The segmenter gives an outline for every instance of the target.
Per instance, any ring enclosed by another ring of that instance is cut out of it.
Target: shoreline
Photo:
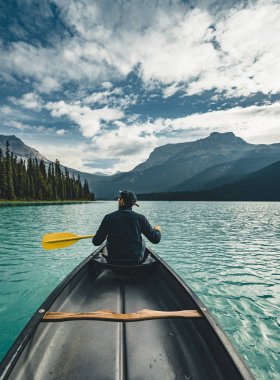
[[[73,200],[65,201],[67,200],[61,201],[47,201],[29,200],[31,201],[25,200],[0,200],[0,206],[11,205],[15,205],[13,206],[20,205],[49,205],[68,204],[87,203],[93,203],[96,201],[77,200]]]

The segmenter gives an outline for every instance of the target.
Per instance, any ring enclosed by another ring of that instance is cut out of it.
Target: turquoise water
[[[234,345],[248,364],[257,379],[275,380],[280,378],[280,346],[279,337],[280,315],[280,203],[196,202],[141,202],[140,208],[136,210],[146,215],[152,224],[162,224],[162,242],[154,248],[180,275],[193,289],[204,302],[219,322]],[[97,202],[93,204],[48,205],[17,207],[0,207],[0,359],[37,308],[60,281],[93,249],[90,240],[81,241],[74,246],[62,250],[50,251],[43,251],[40,243],[42,235],[48,232],[71,231],[81,235],[94,233],[104,214],[116,209],[116,202]]]

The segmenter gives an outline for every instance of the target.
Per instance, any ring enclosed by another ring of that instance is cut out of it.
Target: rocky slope
[[[35,158],[35,157],[39,160],[43,159],[45,161],[49,161],[44,156],[35,149],[28,146],[23,143],[23,141],[14,135],[10,135],[6,136],[4,135],[0,135],[0,147],[2,150],[4,154],[6,150],[6,142],[9,141],[10,147],[10,151],[14,153],[16,156],[25,160],[31,157],[31,158]]]
[[[167,192],[159,193],[141,194],[138,196],[139,200],[170,200],[205,201],[280,201],[280,160],[264,168],[246,176],[241,180],[232,183],[206,190],[194,192]]]
[[[213,132],[209,137],[192,142],[177,144],[169,144],[155,149],[151,154],[147,161],[139,165],[132,171],[109,177],[104,181],[97,183],[95,187],[95,191],[97,196],[105,199],[109,199],[115,196],[119,189],[129,189],[139,193],[144,193],[170,191],[182,191],[202,189],[212,187],[238,179],[247,174],[279,160],[280,156],[280,144],[264,145],[258,145],[250,144],[231,133],[221,133]]]
[[[26,160],[31,157],[32,158],[36,158],[39,160],[43,159],[48,165],[51,162],[39,152],[35,149],[27,145],[20,139],[14,135],[0,135],[0,147],[5,155],[6,149],[6,142],[9,141],[10,151],[20,159]],[[71,168],[68,168],[70,175],[74,174],[76,178],[79,174],[82,181],[86,180],[91,183],[90,187],[91,191],[94,191],[94,184],[106,177],[102,175],[96,175],[79,171]],[[61,162],[62,168],[63,166],[63,162]]]

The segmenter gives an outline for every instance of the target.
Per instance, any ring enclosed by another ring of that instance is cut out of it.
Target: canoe
[[[205,306],[193,292],[165,262],[152,250],[148,249],[149,256],[145,264],[128,267],[120,267],[108,264],[103,256],[101,246],[72,271],[52,293],[36,312],[10,349],[0,365],[0,379],[38,380],[43,379],[96,379],[105,380],[116,379],[151,380],[155,379],[168,380],[173,379],[196,380],[219,379],[234,380],[254,378],[217,323]]]

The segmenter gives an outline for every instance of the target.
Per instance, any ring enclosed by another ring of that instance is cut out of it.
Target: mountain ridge
[[[172,192],[160,193],[138,194],[138,200],[166,200],[203,201],[280,201],[280,160],[259,170],[249,174],[242,179],[238,181],[213,188],[195,192]]]
[[[234,182],[239,180],[245,176],[257,170],[265,167],[271,163],[271,159],[266,157],[254,157],[250,158],[244,158],[232,161],[227,162],[213,166],[201,172],[180,184],[181,185],[174,186],[169,189],[171,191],[196,191],[209,189],[228,183]]]
[[[48,164],[52,162],[52,161],[48,159],[37,150],[25,144],[21,139],[14,135],[0,135],[0,147],[5,155],[6,147],[6,142],[9,141],[9,147],[11,152],[19,158],[21,158],[26,161],[29,158],[36,158],[43,161]],[[76,169],[66,167],[71,175],[75,174],[76,178],[79,174],[82,181],[86,179],[89,183],[90,189],[93,190],[92,185],[91,187],[90,182],[97,182],[107,176],[101,175],[103,174],[97,175],[80,171]],[[62,162],[61,166],[65,169],[65,164],[64,166]]]
[[[203,175],[204,171],[213,167],[233,161],[243,160],[249,162],[255,159],[255,163],[251,170],[249,166],[247,171],[240,166],[236,170],[235,175],[239,176],[245,171],[245,173],[252,172],[278,160],[280,156],[280,144],[264,145],[266,144],[249,144],[244,140],[230,132],[225,133],[213,132],[208,137],[191,142],[175,144],[167,144],[163,146],[155,148],[147,160],[130,171],[116,176],[108,177],[106,181],[99,182],[95,187],[96,196],[105,199],[110,199],[116,194],[119,189],[127,188],[138,193],[145,193],[169,191],[175,188],[195,176]],[[231,176],[225,172],[223,175],[226,183],[226,178]],[[220,180],[220,176],[216,176],[214,179]]]
[[[280,156],[280,143],[268,144],[251,144],[230,132],[225,133],[213,132],[208,137],[192,141],[175,144],[168,144],[155,148],[151,153],[146,161],[138,165],[130,171],[112,175],[92,174],[69,168],[69,174],[80,175],[81,180],[87,180],[91,189],[98,199],[114,199],[120,189],[126,189],[141,193],[154,193],[176,191],[201,191],[230,183],[241,179],[247,175],[279,160]],[[15,135],[7,136],[0,135],[0,147],[4,148],[8,136],[12,141],[11,148],[13,152],[13,145],[23,144],[29,155],[36,155],[39,160],[41,156],[46,162],[50,162],[36,150],[27,146]],[[24,150],[19,152],[19,156],[24,156]]]
[[[176,156],[176,154],[180,153],[185,150],[186,147],[190,147],[194,146],[194,149],[205,142],[206,139],[212,142],[217,142],[221,141],[221,135],[224,142],[230,139],[236,139],[235,141],[241,144],[248,144],[241,138],[234,135],[233,132],[227,132],[223,134],[216,132],[212,132],[208,137],[192,141],[174,144],[166,144],[162,146],[155,148],[151,153],[149,157],[145,162],[140,164],[135,167],[132,171],[137,171],[141,170],[155,166],[160,165],[165,162],[169,159]],[[154,160],[154,156],[158,155],[159,151],[163,156],[160,160],[157,156],[157,162],[154,165],[150,162],[148,165],[147,163]],[[171,149],[172,149],[172,154],[169,153],[169,157],[166,157],[166,151]]]
[[[3,152],[5,152],[6,146],[6,142],[9,141],[9,147],[13,154],[20,158],[26,159],[35,157],[40,160],[42,159],[47,162],[50,161],[45,157],[40,153],[40,152],[33,148],[28,146],[29,145],[24,144],[24,142],[16,136],[14,135],[0,135],[0,148],[1,148]]]

